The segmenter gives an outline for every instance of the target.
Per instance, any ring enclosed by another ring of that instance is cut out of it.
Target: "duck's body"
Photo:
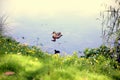
[[[58,50],[54,50],[54,54],[60,54],[60,51]]]
[[[56,32],[51,33],[54,34],[52,36],[53,40],[51,41],[56,41],[56,39],[58,39],[62,36],[61,32],[56,33]]]

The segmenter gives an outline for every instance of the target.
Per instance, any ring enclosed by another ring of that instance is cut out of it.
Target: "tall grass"
[[[5,34],[3,33],[7,31],[4,30],[6,30],[7,22],[8,17],[5,15],[0,14],[0,35],[1,35]]]

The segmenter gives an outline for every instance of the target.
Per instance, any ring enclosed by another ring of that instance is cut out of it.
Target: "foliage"
[[[108,1],[107,4],[105,6],[105,11],[104,11],[100,14],[102,21],[102,34],[103,44],[109,46],[113,46],[114,48],[114,56],[117,56],[118,59],[120,56],[120,1],[118,0],[111,0],[109,1],[113,3],[111,4],[110,5]]]
[[[41,50],[34,46],[30,46],[23,44],[21,44],[12,39],[12,38],[0,36],[0,45],[2,45],[2,47],[0,47],[0,80],[119,80],[120,78],[120,67],[117,62],[113,60],[108,57],[106,57],[103,55],[102,54],[107,48],[103,46],[99,48],[94,49],[90,49],[86,50],[90,52],[87,53],[93,54],[92,53],[96,55],[89,55],[88,58],[84,57],[78,57],[77,52],[74,52],[73,55],[70,55],[62,56],[58,54],[49,54],[41,51]],[[7,76],[3,74],[7,71],[11,71],[15,72],[15,74],[10,76]],[[105,52],[104,54],[106,54]],[[115,66],[117,67],[114,67]],[[118,74],[115,74],[116,73]]]
[[[120,58],[115,57],[114,54],[114,50],[110,48],[109,48],[106,46],[103,45],[98,48],[94,48],[92,49],[86,48],[84,51],[84,53],[86,58],[89,58],[93,61],[91,62],[95,62],[97,59],[97,61],[104,60],[100,62],[102,62],[106,59],[109,59],[110,61],[110,63],[111,67],[116,68],[120,68],[117,66],[120,66],[120,64],[118,60]],[[101,55],[103,58],[100,59]]]
[[[18,42],[17,42],[13,39],[9,37],[0,36],[1,40],[0,38],[0,45],[2,45],[2,47],[0,47],[0,54],[4,54],[2,53],[8,54],[12,53],[13,54],[26,55],[36,56],[37,58],[37,56],[43,58],[44,58],[44,54],[45,55],[41,50],[34,46],[29,46],[26,44],[21,44]]]
[[[97,56],[101,55],[105,56],[107,58],[112,56],[113,51],[108,47],[104,45],[102,45],[98,48],[94,48],[92,49],[86,48],[84,51],[84,53],[87,58],[90,57],[96,56],[99,55]]]
[[[119,27],[120,21],[120,1],[118,0],[112,0],[111,2],[114,4],[109,4],[109,1],[105,6],[105,11],[103,11],[102,15],[101,13],[102,23],[102,36],[104,40],[104,41],[109,42],[112,40],[113,40],[114,37],[114,40],[120,36],[120,29],[119,31],[120,27],[119,29],[120,25]]]

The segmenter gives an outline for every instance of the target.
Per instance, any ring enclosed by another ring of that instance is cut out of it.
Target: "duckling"
[[[55,42],[56,40],[57,39],[58,39],[62,36],[64,36],[60,33],[62,32],[55,33],[57,32],[53,32],[52,35],[53,40],[51,40]]]
[[[59,54],[61,52],[58,50],[54,50],[54,54]]]

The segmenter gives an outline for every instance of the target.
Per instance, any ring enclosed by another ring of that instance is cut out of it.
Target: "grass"
[[[112,63],[112,60],[101,55],[97,56],[97,58],[79,58],[75,52],[72,56],[66,55],[68,56],[61,56],[57,54],[50,54],[42,52],[41,50],[35,47],[36,46],[31,47],[27,45],[21,44],[10,38],[1,36],[0,39],[0,45],[3,47],[0,47],[0,80],[120,80],[120,73],[119,66],[115,69]],[[15,74],[10,76],[6,76],[4,73],[8,71],[12,71],[16,73]]]
[[[15,80],[34,80],[32,79],[39,80],[112,80],[112,78],[106,75],[98,73],[93,72],[95,71],[90,71],[90,70],[86,68],[82,70],[78,68],[81,67],[86,67],[82,65],[81,66],[79,65],[80,66],[74,65],[68,66],[66,65],[68,64],[63,64],[67,66],[65,66],[61,65],[61,67],[57,62],[53,61],[56,63],[52,64],[52,60],[51,63],[49,63],[43,64],[45,63],[40,60],[37,60],[36,58],[29,56],[25,56],[14,54],[6,54],[8,55],[4,55],[0,60],[1,61],[0,64],[0,71],[1,69],[0,74],[1,72],[0,76],[1,80],[12,80],[10,79]],[[7,71],[14,71],[16,74],[12,76],[5,76],[4,73],[5,72]],[[57,68],[56,66],[57,64]]]

